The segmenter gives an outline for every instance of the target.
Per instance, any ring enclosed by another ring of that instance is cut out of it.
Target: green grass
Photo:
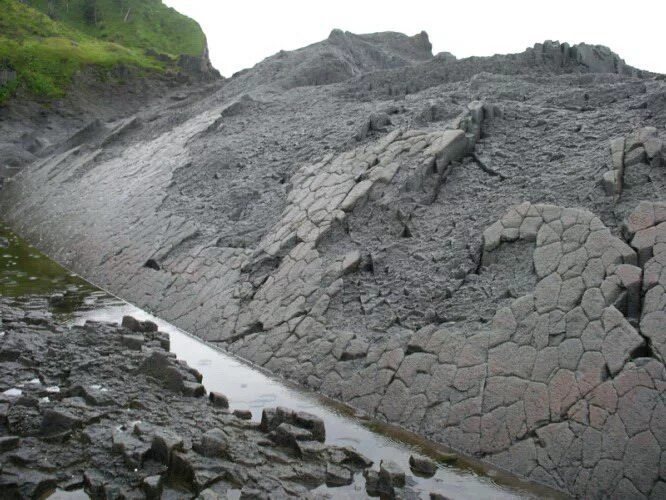
[[[17,0],[0,0],[0,67],[10,68],[17,73],[17,79],[0,86],[0,104],[10,98],[15,92],[24,90],[35,96],[51,99],[63,96],[74,74],[83,68],[92,66],[103,74],[115,66],[122,64],[148,71],[160,71],[165,69],[165,64],[144,54],[147,48],[170,54],[191,53],[201,54],[204,42],[203,33],[195,22],[162,5],[160,0],[127,1],[128,4],[143,4],[143,9],[137,7],[137,20],[131,24],[120,19],[124,29],[115,31],[113,17],[101,8],[126,3],[121,0],[97,0],[101,12],[99,25],[86,27],[83,15],[83,0],[69,0],[69,12],[65,7],[68,0],[51,0],[57,9],[51,18],[39,10],[34,9]],[[179,37],[175,36],[168,41],[166,34],[170,26],[178,25],[176,18],[181,18],[180,38],[186,40],[183,50],[179,50]],[[44,8],[49,2],[31,1],[37,7]],[[57,20],[61,8],[69,15]],[[162,11],[152,11],[157,5],[161,6]],[[150,12],[158,12],[153,18],[149,17]],[[107,31],[114,32],[114,36],[106,36]],[[75,15],[78,7],[80,23]],[[157,28],[151,31],[150,23]],[[167,13],[162,17],[159,12]]]
[[[185,54],[198,56],[202,54],[205,46],[205,36],[199,25],[193,20],[164,5],[161,0],[26,0],[27,4],[50,16],[51,18],[90,36],[103,40],[134,48],[149,49],[174,55]],[[96,22],[86,16],[86,5],[95,5]]]

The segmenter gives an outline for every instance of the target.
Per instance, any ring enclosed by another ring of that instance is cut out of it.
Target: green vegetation
[[[203,32],[195,21],[164,5],[161,0],[25,0],[25,3],[46,14],[51,18],[90,36],[132,48],[150,49],[169,54],[187,54],[196,56],[201,55],[204,49],[205,39]]]
[[[65,306],[67,302],[80,301],[81,297],[92,290],[92,287],[80,278],[50,259],[42,253],[19,238],[5,225],[0,220],[0,239],[9,243],[8,247],[0,247],[0,296],[17,297],[32,295],[41,295],[68,290],[66,299],[61,306]]]
[[[114,66],[121,64],[138,68],[145,72],[165,70],[166,64],[145,54],[145,48],[168,54],[201,54],[205,43],[204,35],[196,22],[163,5],[161,0],[33,0],[0,0],[0,67],[16,72],[17,78],[0,85],[0,104],[18,89],[23,89],[34,95],[47,98],[56,98],[63,95],[75,72],[87,66],[94,66],[103,76]]]

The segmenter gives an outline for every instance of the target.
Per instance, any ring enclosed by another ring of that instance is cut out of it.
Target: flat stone
[[[625,465],[625,474],[640,491],[644,494],[648,494],[658,476],[658,469],[660,458],[661,450],[658,444],[650,432],[644,432],[635,436],[629,440],[623,461]]]
[[[534,251],[533,259],[534,261],[534,266],[538,277],[542,278],[557,270],[562,256],[562,244],[559,242],[555,242],[550,244],[539,247]]]
[[[605,300],[599,288],[589,288],[584,292],[581,305],[587,317],[591,320],[595,320],[600,318],[606,306]]]

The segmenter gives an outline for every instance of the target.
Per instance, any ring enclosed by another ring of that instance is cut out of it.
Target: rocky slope
[[[196,87],[197,92],[205,91],[205,82],[217,81],[219,74],[210,63],[204,35],[197,23],[164,6],[160,0],[145,2],[122,2],[125,15],[119,17],[117,2],[71,2],[0,0],[0,158],[0,179],[12,175],[23,165],[34,161],[37,153],[65,140],[95,119],[107,121],[127,116],[150,102],[159,101],[174,88]],[[94,5],[99,11],[98,21],[85,18],[86,5]],[[113,31],[115,37],[109,37],[108,30]]]
[[[390,34],[356,36],[335,31],[328,40],[293,53],[279,54],[203,93],[177,93],[169,104],[149,105],[132,116],[94,123],[65,141],[34,152],[38,159],[5,184],[0,200],[4,216],[21,234],[85,276],[178,325],[276,373],[496,465],[580,497],[661,497],[666,486],[662,455],[666,445],[664,341],[666,327],[662,259],[665,224],[664,124],[666,119],[666,85],[662,78],[629,67],[606,47],[545,42],[520,54],[458,60],[446,54],[431,57],[427,37]]]
[[[425,31],[410,38],[402,34],[393,32],[358,35],[335,28],[326,40],[292,52],[282,51],[258,64],[254,68],[240,72],[236,75],[243,86],[254,87],[264,84],[276,85],[286,89],[302,86],[321,85],[339,82],[373,71],[394,68],[409,67],[418,62],[426,61],[432,58],[432,47]]]
[[[5,499],[42,498],[56,490],[55,496],[87,492],[91,498],[227,498],[306,497],[311,490],[324,485],[337,486],[352,484],[353,474],[373,463],[349,447],[326,446],[324,424],[316,415],[267,407],[260,424],[247,421],[245,412],[231,411],[226,397],[214,392],[207,396],[199,373],[169,353],[169,335],[157,331],[157,325],[125,317],[122,325],[88,322],[83,327],[71,327],[50,317],[47,297],[31,297],[18,303],[0,298],[3,334],[0,346],[0,370],[2,377],[0,399],[0,455],[3,465],[0,477],[0,492]]]

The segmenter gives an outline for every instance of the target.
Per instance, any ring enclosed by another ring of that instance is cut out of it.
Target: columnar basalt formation
[[[579,497],[660,497],[666,478],[662,464],[664,359],[663,208],[666,192],[663,144],[666,86],[663,79],[626,66],[619,57],[603,47],[545,42],[520,54],[458,60],[446,54],[429,58],[424,37],[373,36],[361,39],[335,32],[328,41],[293,53],[279,54],[227,81],[209,96],[177,94],[168,106],[147,108],[131,120],[89,127],[61,148],[51,149],[5,186],[0,201],[9,221],[25,236],[89,278],[161,316],[277,374],[378,417]],[[326,74],[314,61],[322,51],[354,63]],[[389,44],[367,61],[366,52],[377,44]],[[394,66],[386,62],[385,54],[402,54]]]
[[[441,132],[395,131],[376,143],[335,157],[330,156],[315,164],[304,167],[292,177],[286,207],[279,221],[262,239],[251,257],[240,269],[249,273],[251,289],[245,280],[234,295],[247,299],[239,302],[237,317],[225,317],[230,332],[227,337],[222,329],[220,340],[235,340],[249,333],[258,333],[247,341],[276,342],[266,338],[275,336],[255,332],[257,328],[267,331],[277,327],[281,330],[279,336],[303,336],[295,330],[304,320],[315,321],[324,314],[331,297],[342,289],[342,276],[357,269],[361,263],[361,255],[357,250],[342,255],[322,256],[316,246],[335,225],[344,226],[347,212],[363,199],[382,198],[384,187],[399,175],[409,188],[433,197],[440,183],[444,181],[452,163],[459,160],[473,148],[479,134],[484,115],[493,115],[495,106],[471,103],[468,111],[453,122],[454,127]],[[275,263],[270,276],[263,268],[268,260]]]
[[[535,290],[498,311],[490,326],[473,331],[451,325],[425,327],[403,341],[393,338],[371,345],[351,334],[326,334],[325,326],[308,316],[297,321],[293,337],[286,327],[266,334],[255,333],[233,347],[235,351],[275,371],[290,374],[295,365],[310,385],[385,419],[429,435],[467,453],[479,455],[496,464],[583,497],[603,497],[607,495],[659,495],[666,484],[657,482],[666,413],[660,394],[666,383],[664,364],[645,356],[646,342],[626,318],[638,318],[641,302],[641,272],[635,252],[589,211],[525,203],[514,207],[484,233],[483,265],[492,268],[499,248],[521,240],[534,243],[533,264],[537,280]]]
[[[640,317],[642,272],[637,255],[588,211],[524,204],[513,209],[484,233],[484,257],[499,245],[520,239],[536,240],[534,267],[538,280],[534,293],[520,298],[497,312],[489,336],[488,374],[489,404],[481,413],[480,429],[488,432],[493,460],[515,467],[518,463],[525,473],[548,476],[578,496],[585,497],[662,495],[666,484],[658,481],[666,409],[661,398],[666,374],[663,364],[649,356],[645,340],[627,320]]]
[[[637,253],[639,263],[643,268],[642,293],[642,303],[640,321],[640,333],[647,338],[654,353],[663,363],[666,359],[666,273],[665,269],[666,263],[666,202],[653,203],[649,202],[641,202],[628,218],[624,226],[625,236]]]
[[[659,138],[655,127],[646,127],[637,130],[625,138],[619,138],[612,140],[610,144],[612,169],[604,173],[602,181],[606,194],[618,197],[622,194],[625,181],[625,172],[629,169],[633,170],[628,174],[628,179],[634,180],[637,176],[633,171],[648,170],[655,168],[661,168],[664,164],[664,151],[663,140]]]

